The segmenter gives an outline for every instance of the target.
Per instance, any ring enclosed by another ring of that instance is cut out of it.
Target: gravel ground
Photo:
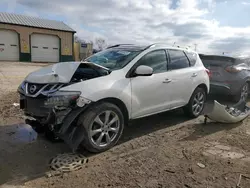
[[[145,118],[131,122],[126,128],[123,136],[118,145],[106,152],[96,155],[92,155],[83,151],[85,155],[89,158],[89,162],[80,170],[47,178],[45,174],[50,170],[48,165],[51,158],[60,153],[71,152],[64,143],[52,143],[46,140],[42,135],[38,135],[25,127],[21,111],[12,104],[18,102],[18,96],[16,92],[17,87],[25,76],[30,72],[44,65],[43,64],[21,63],[12,63],[0,62],[0,82],[1,86],[0,99],[0,187],[20,187],[25,188],[29,187],[44,188],[48,187],[53,188],[60,187],[64,188],[97,187],[145,187],[154,188],[162,187],[213,188],[236,187],[240,174],[244,175],[241,180],[241,187],[250,187],[250,179],[245,177],[250,177],[250,125],[249,118],[242,123],[229,125],[210,122],[204,126],[203,122],[204,118],[202,117],[192,120],[186,118],[183,114],[182,110],[177,110]]]

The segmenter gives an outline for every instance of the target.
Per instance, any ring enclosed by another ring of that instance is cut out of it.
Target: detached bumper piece
[[[246,105],[246,102],[244,101],[239,101],[237,104],[230,106],[223,105],[216,101],[214,101],[214,104],[212,112],[205,115],[205,124],[206,122],[206,118],[208,118],[216,122],[222,123],[226,123],[228,124],[233,123],[237,123],[242,121],[249,116],[250,112],[250,107]]]
[[[69,146],[73,151],[74,152],[76,151],[83,140],[84,138],[84,128],[81,126],[77,125],[77,121],[76,123],[75,120],[86,108],[86,105],[85,107],[73,109],[63,120],[63,123],[59,127],[55,129],[55,134],[60,138],[67,144],[69,145]]]

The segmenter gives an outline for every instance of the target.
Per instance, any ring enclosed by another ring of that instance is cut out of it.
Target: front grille
[[[30,115],[32,116],[43,117],[47,117],[50,112],[50,109],[45,107],[44,104],[44,103],[46,99],[47,98],[38,98],[26,97],[23,99],[24,107],[24,111],[25,113]]]
[[[41,94],[43,95],[47,95],[49,93],[54,92],[58,90],[62,87],[63,87],[64,84],[42,84],[32,83],[28,83],[26,82],[24,87],[25,89],[25,95],[33,97],[36,97]]]

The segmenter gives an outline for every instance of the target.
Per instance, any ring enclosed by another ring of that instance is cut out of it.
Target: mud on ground
[[[125,129],[124,134],[118,145],[106,152],[100,154],[94,155],[84,152],[89,159],[89,163],[85,164],[81,170],[47,178],[44,174],[49,171],[48,163],[50,159],[59,153],[70,152],[67,146],[63,143],[52,143],[46,140],[42,135],[34,136],[32,131],[25,132],[21,111],[11,104],[18,101],[18,96],[15,91],[21,79],[11,79],[11,84],[7,84],[6,80],[0,76],[2,84],[6,86],[6,91],[0,93],[0,142],[0,184],[3,187],[14,187],[18,186],[27,187],[52,187],[73,188],[82,187],[144,187],[177,187],[198,188],[209,187],[213,188],[236,187],[240,174],[246,175],[241,180],[241,187],[250,187],[250,179],[245,178],[250,176],[250,118],[246,119],[243,123],[229,125],[210,122],[204,126],[202,117],[192,120],[186,118],[181,110],[164,113],[134,121]],[[11,66],[5,65],[5,70],[13,70]],[[26,73],[38,67],[33,65]],[[23,70],[23,64],[19,70]],[[25,72],[22,73],[24,78]]]

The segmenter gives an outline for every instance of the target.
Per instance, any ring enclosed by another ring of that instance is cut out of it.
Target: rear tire
[[[239,102],[241,100],[247,101],[249,93],[249,83],[245,83],[242,87],[238,95],[234,96],[233,98],[233,102]]]
[[[205,89],[199,87],[197,88],[196,88],[191,97],[188,104],[184,107],[184,111],[186,115],[192,118],[197,118],[202,112],[204,108],[206,100],[207,95]]]
[[[119,108],[115,105],[107,102],[103,102],[96,105],[89,109],[80,116],[78,122],[78,126],[82,126],[84,129],[84,139],[81,145],[87,150],[94,153],[99,153],[107,150],[113,147],[117,143],[121,136],[123,132],[124,126],[124,118],[123,114]]]

